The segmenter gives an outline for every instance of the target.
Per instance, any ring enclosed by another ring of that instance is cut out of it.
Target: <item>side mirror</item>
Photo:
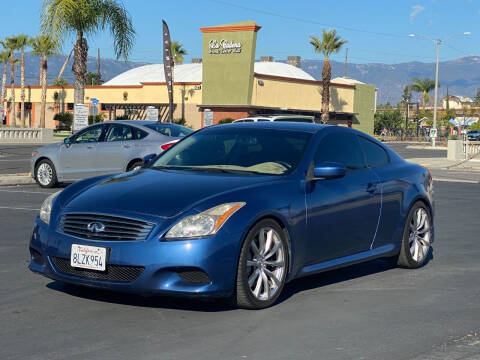
[[[143,166],[144,168],[149,166],[156,157],[157,155],[153,153],[146,155],[143,159]]]
[[[316,164],[314,168],[314,179],[327,179],[340,178],[345,176],[346,170],[345,166],[343,164],[335,162],[321,162],[323,163]]]
[[[67,144],[67,148],[68,147],[71,145],[72,141],[70,137],[68,137],[63,140],[63,141],[66,146]]]

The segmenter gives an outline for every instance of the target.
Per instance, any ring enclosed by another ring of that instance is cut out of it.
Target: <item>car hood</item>
[[[40,153],[44,153],[50,151],[56,151],[63,142],[58,142],[54,143],[51,143],[40,147],[35,149],[37,151]]]
[[[279,181],[279,176],[254,176],[184,171],[143,169],[138,171],[118,175],[104,179],[97,183],[78,192],[63,204],[65,211],[81,211],[109,213],[113,212],[146,214],[164,218],[173,217],[192,208],[211,197],[220,195],[224,193],[246,188],[258,186],[273,181]]]

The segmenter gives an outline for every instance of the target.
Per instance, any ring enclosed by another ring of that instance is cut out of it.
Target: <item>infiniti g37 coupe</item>
[[[405,161],[389,148],[362,132],[341,127],[302,123],[276,123],[266,122],[222,125],[206,128],[186,137],[139,170],[117,175],[105,175],[80,181],[45,199],[35,223],[30,244],[30,269],[52,279],[82,285],[126,292],[228,297],[239,307],[257,309],[269,306],[277,300],[285,283],[303,276],[380,257],[388,258],[401,267],[418,268],[427,262],[434,236],[432,177],[427,169]]]

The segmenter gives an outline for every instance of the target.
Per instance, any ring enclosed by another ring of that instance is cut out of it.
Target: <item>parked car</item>
[[[467,133],[468,140],[471,141],[480,141],[480,130],[472,130]]]
[[[268,115],[261,115],[244,118],[238,119],[232,122],[234,123],[243,122],[269,122],[275,121],[286,122],[301,122],[314,123],[314,116],[296,115],[283,114],[277,115],[272,115],[266,114]]]
[[[277,300],[286,282],[308,275],[384,256],[405,268],[417,268],[427,263],[434,238],[432,176],[425,167],[407,162],[386,146],[362,132],[342,127],[300,123],[266,124],[229,124],[205,128],[183,139],[138,171],[115,175],[105,175],[78,182],[48,197],[42,205],[30,241],[30,270],[56,280],[85,286],[138,293],[229,297],[240,307],[257,309],[270,306]]]
[[[48,188],[56,186],[58,182],[67,181],[73,181],[103,174],[117,173],[137,169],[143,165],[143,158],[149,154],[158,154],[172,145],[165,145],[173,140],[177,140],[193,132],[192,129],[175,124],[165,123],[159,123],[152,121],[122,120],[118,121],[98,123],[85,128],[65,139],[63,143],[54,143],[35,149],[32,154],[31,163],[31,174],[40,186]]]

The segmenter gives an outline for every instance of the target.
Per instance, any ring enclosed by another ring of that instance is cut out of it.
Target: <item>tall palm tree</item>
[[[10,126],[12,127],[16,126],[16,115],[15,90],[14,86],[15,78],[14,74],[15,72],[15,68],[16,62],[14,56],[14,52],[19,49],[18,43],[16,37],[7,37],[1,43],[4,47],[10,51],[10,81],[11,93],[10,116]]]
[[[177,41],[172,41],[171,44],[171,53],[172,61],[171,65],[172,69],[172,86],[174,86],[174,73],[175,65],[180,64],[182,64],[184,60],[184,56],[187,55],[187,51],[183,48],[181,43]],[[182,119],[184,116],[184,91],[186,90],[182,90]],[[174,95],[174,91],[173,90],[172,96]]]
[[[3,64],[2,81],[0,96],[1,100],[0,101],[1,106],[5,109],[6,91],[7,91],[6,87],[7,69],[7,65],[9,61],[11,55],[9,50],[2,50],[4,51],[0,51],[0,63],[2,63]]]
[[[47,61],[49,57],[55,54],[58,48],[58,42],[50,37],[46,35],[39,35],[33,39],[32,48],[33,46],[33,53],[38,56],[41,56],[40,66],[41,82],[42,89],[41,94],[41,100],[40,127],[45,129],[46,96],[47,88],[47,70],[48,68]]]
[[[335,29],[329,30],[322,29],[322,40],[318,36],[312,35],[310,38],[310,44],[313,46],[316,53],[322,53],[324,57],[324,61],[322,69],[322,114],[321,119],[322,123],[328,123],[329,119],[330,88],[331,72],[331,66],[329,60],[329,56],[333,53],[337,53],[347,41],[340,38]]]
[[[74,90],[74,100],[76,104],[84,103],[84,91],[86,83],[88,46],[87,41],[84,37],[104,30],[108,27],[114,39],[114,50],[117,57],[127,59],[134,42],[135,33],[130,16],[119,0],[43,0],[41,20],[41,28],[43,33],[58,39],[65,39],[69,35],[74,34],[76,38],[74,49],[74,59],[72,70],[75,75]]]
[[[422,103],[423,101],[423,107],[425,107],[429,100],[429,96],[428,93],[435,88],[435,84],[434,80],[427,78],[423,79],[423,80],[416,77],[412,79],[413,83],[413,84],[409,86],[411,90],[416,92],[421,93]],[[440,84],[438,84],[438,87],[440,87]]]
[[[20,51],[21,49],[21,106],[21,110],[20,119],[21,127],[25,127],[25,58],[24,53],[26,48],[30,46],[32,42],[32,40],[28,35],[24,34],[20,34],[16,37],[17,41],[17,46]]]

